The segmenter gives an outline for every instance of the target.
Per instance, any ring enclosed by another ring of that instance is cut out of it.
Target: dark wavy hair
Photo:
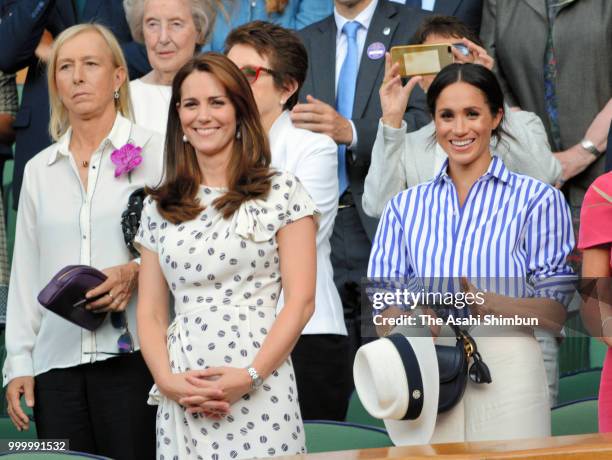
[[[502,111],[502,117],[499,124],[492,132],[492,137],[498,142],[502,141],[502,136],[507,137],[512,137],[503,129],[504,117],[504,98],[502,90],[496,77],[493,72],[481,65],[468,63],[464,64],[455,63],[443,68],[437,75],[431,84],[427,92],[427,104],[432,117],[435,118],[436,106],[437,101],[442,91],[452,84],[459,82],[464,82],[480,90],[484,94],[486,102],[492,116],[496,116],[501,108]]]
[[[228,169],[228,191],[213,201],[213,206],[222,213],[224,218],[228,218],[247,200],[266,196],[270,189],[272,175],[270,168],[271,155],[267,136],[261,124],[258,110],[248,82],[240,70],[226,56],[216,53],[205,53],[193,58],[180,69],[174,78],[168,117],[165,152],[165,175],[160,187],[145,190],[157,203],[158,210],[165,219],[175,224],[195,219],[204,208],[197,197],[202,178],[195,149],[189,142],[183,142],[183,134],[178,111],[180,106],[182,85],[186,78],[196,72],[206,72],[215,77],[225,89],[228,97],[236,112],[237,129],[241,136],[233,141],[233,150]]]

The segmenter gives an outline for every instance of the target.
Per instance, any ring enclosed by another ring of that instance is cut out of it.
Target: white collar
[[[290,116],[289,110],[284,110],[277,118],[274,122],[269,131],[268,136],[270,140],[276,139],[280,132],[283,132],[286,126],[292,126],[292,122]]]
[[[101,145],[107,142],[111,144],[115,150],[128,142],[132,133],[133,123],[118,112],[113,126],[108,134],[101,143]],[[66,132],[58,141],[55,148],[51,149],[47,165],[52,165],[58,158],[58,156],[62,156],[66,157],[70,155],[69,146],[73,129],[70,127]]]
[[[378,0],[372,0],[370,4],[351,21],[359,22],[363,28],[367,31],[373,18],[374,13],[378,3]],[[337,28],[337,39],[339,39],[342,34],[342,30],[345,24],[351,20],[344,17],[340,15],[334,6],[334,17]]]

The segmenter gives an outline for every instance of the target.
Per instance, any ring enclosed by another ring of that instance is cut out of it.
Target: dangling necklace
[[[88,168],[89,165],[89,161],[87,160],[81,160],[76,153],[73,152],[73,154],[76,160],[77,164],[84,168]]]

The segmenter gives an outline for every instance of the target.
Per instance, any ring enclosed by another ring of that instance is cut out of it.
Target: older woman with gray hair
[[[134,39],[145,44],[149,61],[153,70],[141,78],[129,82],[136,123],[149,129],[165,134],[168,111],[171,95],[171,83],[176,73],[206,41],[214,15],[214,10],[210,3],[214,0],[123,0],[128,22]]]

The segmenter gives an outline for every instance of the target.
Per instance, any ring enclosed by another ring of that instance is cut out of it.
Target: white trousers
[[[499,333],[491,328],[476,327],[469,331],[476,341],[478,349],[484,361],[488,365],[492,378],[492,384],[475,384],[468,379],[467,387],[461,402],[448,412],[438,415],[436,426],[431,443],[463,442],[518,439],[550,436],[550,411],[547,381],[541,350],[530,328],[499,328]],[[436,343],[452,345],[455,341],[454,337],[439,337]],[[453,334],[450,330],[443,334]]]

